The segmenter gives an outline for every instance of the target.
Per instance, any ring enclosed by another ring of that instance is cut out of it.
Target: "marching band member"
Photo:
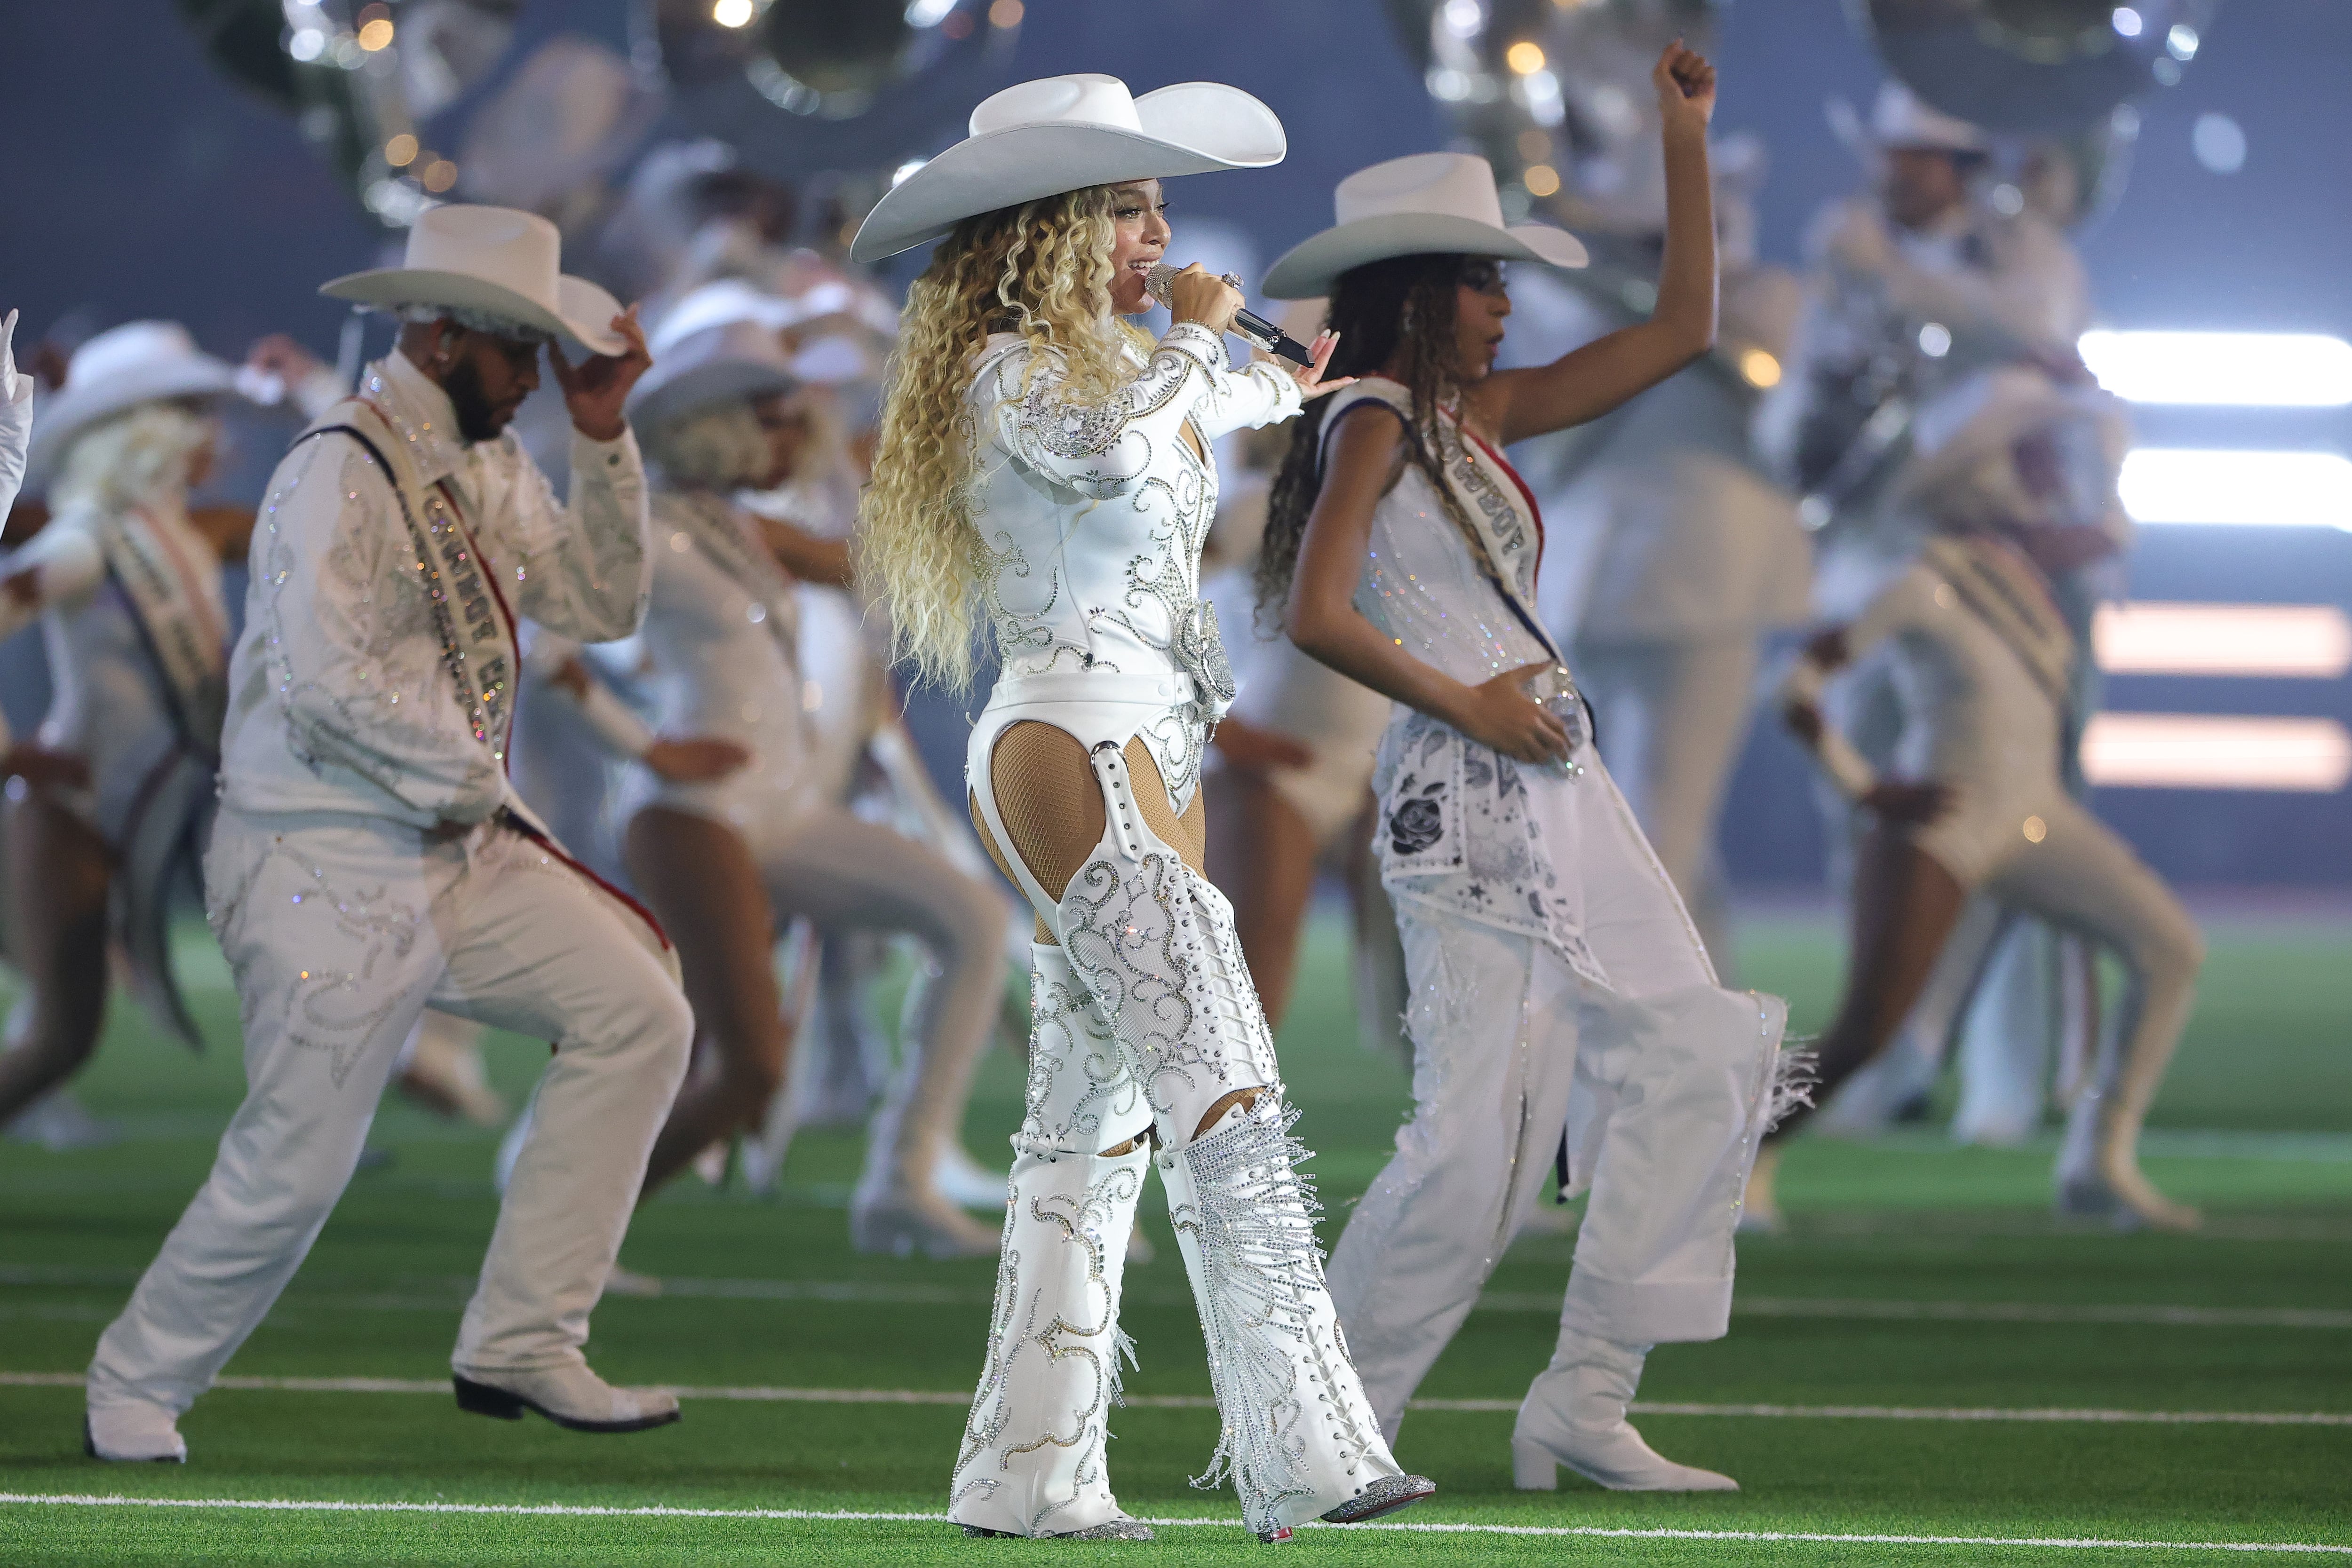
[[[460,1408],[510,1420],[531,1409],[576,1430],[630,1432],[677,1419],[673,1395],[610,1386],[585,1364],[588,1319],[617,1253],[658,1126],[685,1068],[691,1022],[666,940],[646,915],[589,877],[521,807],[505,775],[519,615],[584,640],[614,639],[635,628],[647,574],[644,478],[622,401],[648,361],[636,323],[594,287],[558,277],[558,235],[543,219],[504,209],[448,204],[423,214],[410,232],[404,266],[337,279],[324,292],[401,314],[399,345],[298,442],[274,475],[257,535],[246,625],[228,670],[221,810],[205,859],[207,911],[240,991],[248,1093],[224,1135],[212,1173],[99,1345],[88,1378],[87,1448],[100,1458],[184,1459],[176,1420],[260,1322],[301,1261],[349,1180],[395,1056],[425,1005],[549,1040],[554,1048],[451,1363]],[[574,425],[569,503],[560,506],[505,426],[537,380],[546,344]],[[556,339],[585,344],[593,357],[568,360]]]
[[[1507,317],[1505,258],[1580,266],[1583,249],[1559,229],[1504,226],[1491,168],[1475,156],[1433,152],[1371,166],[1338,187],[1337,224],[1278,260],[1265,284],[1276,298],[1328,294],[1342,367],[1364,377],[1299,428],[1273,497],[1261,573],[1300,648],[1397,701],[1380,754],[1378,853],[1398,915],[1410,979],[1416,1109],[1333,1252],[1333,1292],[1373,1407],[1393,1435],[1414,1388],[1463,1322],[1560,1155],[1564,1190],[1590,1189],[1552,1364],[1530,1386],[1511,1440],[1517,1484],[1549,1490],[1560,1464],[1620,1490],[1737,1490],[1730,1478],[1663,1459],[1623,1419],[1654,1343],[1720,1338],[1728,1325],[1736,1222],[1748,1167],[1781,1092],[1784,1003],[1721,988],[1686,912],[1597,756],[1569,673],[1531,609],[1542,528],[1530,491],[1499,453],[1505,444],[1598,417],[1706,352],[1716,330],[1716,278],[1706,143],[1716,78],[1706,60],[1675,44],[1654,67],[1668,172],[1669,226],[1654,315],[1538,369],[1493,371]]]
[[[127,955],[129,985],[164,1030],[194,1047],[202,1044],[171,974],[164,917],[171,891],[193,868],[210,813],[226,686],[228,625],[220,583],[222,558],[243,555],[250,514],[190,511],[188,495],[211,468],[221,434],[212,406],[234,388],[235,367],[202,353],[178,324],[135,320],[94,336],[73,354],[63,390],[45,402],[26,458],[31,483],[48,491],[53,519],[13,561],[6,593],[20,608],[41,602],[54,694],[39,735],[43,747],[79,758],[88,774],[78,787],[55,778],[25,790],[6,810],[10,956],[26,975],[30,1001],[13,1017],[9,1050],[0,1059],[0,1124],[76,1071],[98,1042],[109,988],[110,940]]]
[[[782,1078],[787,1048],[772,953],[783,923],[803,915],[821,926],[913,932],[940,973],[923,991],[908,1044],[908,1089],[877,1126],[851,1215],[853,1239],[863,1250],[984,1256],[994,1238],[937,1192],[931,1170],[966,1102],[977,1057],[991,1037],[1003,982],[1003,906],[999,894],[902,834],[848,811],[814,746],[799,646],[800,580],[846,583],[847,547],[739,508],[736,492],[774,490],[807,458],[812,422],[774,330],[753,319],[708,326],[665,348],[632,402],[631,416],[656,469],[656,556],[645,643],[664,738],[615,737],[633,756],[663,747],[723,748],[724,766],[689,773],[660,766],[634,776],[625,794],[625,854],[633,880],[679,940],[688,991],[718,1056],[718,1071],[693,1082],[672,1112],[646,1175],[649,1191],[718,1141],[759,1126]]]
[[[1201,1319],[1224,1433],[1202,1483],[1231,1476],[1248,1527],[1273,1540],[1308,1519],[1353,1523],[1408,1505],[1434,1489],[1397,1468],[1359,1385],[1330,1304],[1273,1044],[1235,939],[1229,904],[1201,873],[1201,754],[1234,689],[1196,573],[1218,487],[1208,444],[1229,430],[1281,421],[1322,391],[1328,340],[1295,378],[1264,363],[1231,370],[1222,337],[1242,297],[1195,266],[1170,286],[1174,323],[1155,345],[1115,319],[1147,309],[1147,273],[1169,246],[1162,177],[1278,162],[1286,139],[1271,110],[1238,89],[1196,81],[1133,98],[1117,78],[1082,73],[1007,88],[974,110],[969,136],[890,190],[866,220],[851,255],[863,262],[942,239],[908,296],[860,528],[865,579],[889,605],[899,646],[935,681],[966,685],[983,617],[1002,671],[969,743],[967,779],[982,841],[1037,913],[1027,1114],[1017,1138],[987,1361],[954,1471],[949,1517],[974,1534],[1144,1539],[1150,1531],[1118,1508],[1103,1449],[1127,1339],[1118,1326],[1122,1263],[1146,1166],[1160,1174]]]

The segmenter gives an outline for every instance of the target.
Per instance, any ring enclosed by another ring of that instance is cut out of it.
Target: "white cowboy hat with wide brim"
[[[968,137],[930,160],[893,187],[867,215],[850,248],[853,262],[874,262],[943,235],[964,218],[1096,185],[1276,164],[1286,154],[1286,138],[1277,116],[1262,101],[1239,89],[1212,82],[1182,82],[1134,97],[1123,81],[1103,74],[1077,73],[1016,84],[984,99],[971,114]]]
[[[1889,81],[1881,86],[1866,125],[1846,99],[1833,98],[1825,107],[1834,134],[1858,157],[1868,159],[1890,151],[1930,151],[1961,155],[1988,153],[1992,143],[1982,128],[1933,108],[1900,82]]]
[[[517,209],[471,204],[446,204],[423,212],[410,229],[402,267],[358,272],[330,281],[320,293],[382,309],[419,307],[471,312],[575,342],[596,355],[623,352],[626,341],[610,329],[610,316],[582,314],[584,308],[612,297],[582,279],[565,277],[560,271],[560,232],[547,219]]]
[[[122,324],[89,338],[70,356],[64,387],[38,402],[26,455],[26,490],[37,492],[47,485],[53,467],[75,438],[100,421],[144,403],[186,398],[216,398],[236,391],[236,367],[201,351],[185,329],[174,321],[140,320]]]
[[[1464,153],[1436,152],[1412,155],[1372,165],[1343,179],[1334,191],[1335,225],[1305,240],[1277,260],[1263,280],[1263,291],[1272,298],[1297,299],[1328,294],[1339,275],[1370,262],[1410,255],[1451,254],[1533,261],[1558,267],[1582,267],[1590,259],[1583,246],[1567,232],[1546,225],[1505,225],[1492,167],[1484,158]]]
[[[859,292],[838,281],[823,282],[793,298],[770,294],[740,278],[721,278],[691,290],[666,310],[648,337],[656,361],[673,345],[712,327],[738,320],[755,320],[780,334],[824,317],[850,316],[868,327]],[[806,385],[838,386],[877,379],[883,368],[878,353],[868,343],[846,333],[828,333],[805,341],[788,360],[793,379]],[[897,320],[890,317],[888,324],[894,336]]]
[[[656,429],[711,405],[793,392],[800,383],[781,344],[777,328],[756,317],[745,316],[702,326],[672,338],[655,352],[654,361],[632,390],[626,403],[627,419],[641,431]]]

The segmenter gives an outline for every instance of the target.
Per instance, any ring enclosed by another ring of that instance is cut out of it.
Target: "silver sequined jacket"
[[[1095,669],[1142,675],[1182,670],[1213,690],[1225,677],[1213,622],[1201,614],[1198,560],[1218,497],[1214,465],[1197,457],[1180,434],[1188,420],[1204,444],[1237,428],[1273,423],[1298,413],[1300,394],[1293,379],[1264,362],[1230,370],[1222,337],[1196,324],[1180,322],[1161,338],[1148,360],[1128,350],[1135,376],[1106,402],[1071,402],[1057,365],[1038,358],[1017,334],[992,334],[977,358],[970,401],[978,462],[971,486],[973,521],[982,544],[982,591],[1006,676]]]
[[[278,467],[253,540],[247,622],[231,660],[229,707],[223,739],[223,800],[229,808],[250,813],[335,812],[391,818],[417,826],[485,821],[510,798],[501,734],[478,738],[457,696],[413,539],[387,478],[347,435],[329,434],[300,442]],[[604,443],[573,435],[569,504],[562,504],[512,434],[469,446],[458,440],[448,398],[396,351],[369,368],[359,394],[382,408],[407,443],[424,483],[449,482],[488,567],[515,615],[580,641],[605,641],[633,632],[643,616],[647,585],[647,507],[643,468],[633,435]]]

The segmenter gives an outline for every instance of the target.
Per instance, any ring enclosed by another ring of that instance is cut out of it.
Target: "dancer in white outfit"
[[[930,1169],[963,1104],[1001,998],[1005,908],[1000,894],[898,832],[848,811],[813,743],[798,650],[799,578],[846,583],[846,547],[747,513],[730,498],[738,490],[771,490],[791,476],[810,445],[809,412],[793,402],[794,383],[774,330],[751,319],[711,326],[664,349],[631,406],[656,472],[653,591],[644,637],[661,732],[730,746],[747,761],[741,768],[698,781],[644,769],[624,788],[631,877],[678,937],[688,994],[714,1048],[718,1071],[692,1083],[673,1110],[646,1174],[649,1191],[717,1141],[759,1126],[782,1078],[787,1047],[772,956],[779,928],[796,916],[828,925],[914,933],[940,974],[924,987],[907,1051],[913,1089],[873,1131],[866,1174],[852,1201],[852,1236],[862,1250],[984,1256],[995,1238],[936,1193]],[[617,746],[634,757],[656,742],[608,728]]]
[[[248,1089],[206,1181],[100,1344],[88,1378],[88,1447],[102,1458],[184,1458],[175,1421],[260,1322],[299,1264],[351,1176],[388,1073],[420,1009],[428,1005],[548,1040],[555,1047],[452,1360],[460,1408],[510,1419],[531,1408],[576,1429],[628,1432],[677,1418],[672,1395],[607,1385],[584,1363],[589,1315],[614,1260],[655,1134],[685,1067],[691,1019],[658,930],[577,867],[515,799],[505,774],[517,614],[587,640],[623,636],[637,623],[647,567],[643,475],[621,402],[647,361],[639,329],[598,288],[558,277],[556,230],[536,215],[450,204],[418,218],[403,267],[337,279],[326,292],[402,313],[400,346],[299,442],[274,475],[257,535],[246,629],[231,661],[220,816],[205,859],[207,910],[240,992]],[[538,379],[540,344],[547,342],[576,430],[566,507],[503,427]],[[562,335],[593,351],[576,365],[551,340]]]
[[[1348,1523],[1404,1506],[1434,1490],[1394,1465],[1339,1337],[1271,1041],[1220,894],[1201,876],[1198,775],[1206,734],[1233,695],[1228,667],[1198,594],[1198,558],[1217,496],[1207,444],[1229,430],[1283,420],[1320,392],[1328,340],[1294,378],[1265,363],[1231,371],[1221,333],[1242,301],[1232,287],[1192,267],[1170,286],[1174,324],[1155,346],[1113,319],[1146,309],[1145,275],[1168,246],[1160,177],[1277,162],[1286,140],[1270,110],[1235,89],[1192,82],[1135,98],[1114,78],[1081,74],[1008,88],[973,111],[970,136],[890,191],[865,222],[852,256],[864,261],[946,236],[909,295],[860,531],[868,580],[889,600],[899,642],[935,679],[968,683],[982,609],[1003,669],[970,742],[967,779],[982,839],[1037,912],[1028,1111],[1017,1138],[986,1366],[954,1470],[949,1516],[975,1534],[1146,1538],[1111,1494],[1103,1444],[1127,1340],[1118,1325],[1121,1268],[1146,1166],[1160,1171],[1199,1311],[1224,1431],[1203,1486],[1230,1474],[1249,1527],[1273,1540],[1311,1518]]]
[[[1980,891],[2113,950],[2127,975],[2123,1007],[2072,1110],[2057,1174],[2060,1209],[2174,1230],[2194,1228],[2197,1213],[2163,1197],[2138,1171],[2137,1135],[2189,1016],[2203,947],[2195,925],[2158,876],[2066,791],[2059,750],[2071,697],[2074,642],[2039,563],[2105,508],[2121,455],[2121,420],[2103,417],[2104,393],[2060,391],[2039,372],[2012,368],[1984,376],[1919,428],[1906,494],[1941,529],[1916,560],[1852,622],[1813,639],[1782,690],[1790,728],[1815,748],[1840,789],[1877,819],[1857,849],[1851,973],[1843,1005],[1819,1050],[1826,1089],[1884,1050],[1927,979],[1970,894]],[[1888,652],[1905,720],[1894,763],[1904,778],[1885,779],[1822,715],[1823,677],[1882,647]],[[1755,1200],[1769,1206],[1770,1159],[1759,1165]]]
[[[87,535],[67,531],[47,546],[14,552],[0,570],[0,641],[16,634],[53,604],[91,592],[105,570],[101,557]],[[0,321],[0,521],[9,517],[25,476],[34,414],[35,378],[16,370],[12,343],[19,314],[12,308]],[[18,742],[0,715],[0,777],[24,779],[28,787],[51,784],[72,788],[87,788],[89,774],[86,761],[34,742]]]
[[[142,320],[96,335],[73,355],[64,390],[43,407],[27,461],[30,481],[49,490],[54,517],[17,559],[43,573],[46,642],[55,694],[39,736],[46,747],[79,758],[89,771],[85,786],[29,788],[6,809],[10,956],[26,975],[28,994],[11,1019],[9,1049],[0,1059],[0,1124],[79,1069],[98,1042],[110,984],[110,941],[130,958],[125,978],[167,1033],[202,1044],[171,977],[163,917],[171,888],[194,870],[212,804],[228,655],[220,561],[243,553],[251,514],[192,514],[186,497],[209,469],[220,434],[209,404],[229,392],[235,368],[202,353],[177,324]]]
[[[1562,1462],[1606,1486],[1633,1490],[1734,1490],[1731,1479],[1662,1459],[1623,1419],[1648,1349],[1657,1342],[1716,1339],[1727,1332],[1739,1194],[1781,1086],[1782,1002],[1721,988],[1683,905],[1595,753],[1573,685],[1530,608],[1542,534],[1532,496],[1497,450],[1502,444],[1597,417],[1706,352],[1715,328],[1715,279],[1706,144],[1715,72],[1676,44],[1653,73],[1664,119],[1670,220],[1655,314],[1540,369],[1493,371],[1508,310],[1502,257],[1580,266],[1582,247],[1556,228],[1503,226],[1491,169],[1474,156],[1435,152],[1372,166],[1338,187],[1338,224],[1276,262],[1266,286],[1277,297],[1329,293],[1347,366],[1367,375],[1297,435],[1274,497],[1264,555],[1269,588],[1286,592],[1286,623],[1300,647],[1398,701],[1375,775],[1382,812],[1376,845],[1400,920],[1411,988],[1416,1111],[1333,1252],[1332,1289],[1370,1398],[1391,1435],[1415,1387],[1465,1318],[1565,1146],[1565,1188],[1590,1189],[1554,1357],[1523,1402],[1512,1443],[1517,1484],[1549,1489]]]

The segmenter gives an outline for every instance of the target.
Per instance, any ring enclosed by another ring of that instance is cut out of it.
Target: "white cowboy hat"
[[[799,383],[772,324],[751,317],[740,317],[674,337],[655,354],[653,364],[631,390],[626,404],[627,419],[642,431],[656,429],[712,404],[792,392]]]
[[[1341,181],[1334,192],[1335,225],[1309,237],[1279,258],[1263,279],[1263,291],[1273,298],[1295,299],[1327,294],[1339,275],[1370,262],[1409,255],[1452,254],[1530,260],[1562,267],[1582,267],[1589,259],[1584,246],[1567,232],[1547,225],[1505,225],[1492,168],[1486,159],[1465,153],[1435,152],[1396,158],[1360,171]]]
[[[37,492],[50,479],[49,471],[76,436],[101,420],[147,402],[191,397],[220,397],[235,392],[236,367],[201,351],[184,328],[172,321],[139,320],[120,325],[89,338],[70,356],[64,387],[38,403],[26,456],[26,491]]]
[[[1843,99],[1831,99],[1825,109],[1833,131],[1856,155],[1866,159],[1883,152],[1901,150],[1944,152],[1958,154],[1984,154],[1990,151],[1990,139],[1980,127],[1932,108],[1899,81],[1883,83],[1865,126],[1851,104]]]
[[[768,293],[742,279],[730,277],[705,284],[681,297],[665,311],[648,339],[657,361],[669,348],[712,327],[749,319],[778,332],[825,317],[850,313],[867,326],[862,296],[844,282],[825,281],[792,298]],[[829,333],[809,340],[788,361],[793,379],[803,384],[834,386],[875,380],[883,369],[877,353],[866,342],[845,333]],[[888,323],[894,336],[897,319],[889,318]]]
[[[867,215],[850,248],[853,262],[873,262],[943,235],[964,218],[1070,191],[1144,179],[1273,165],[1284,158],[1287,141],[1278,119],[1267,106],[1241,89],[1209,82],[1179,83],[1133,98],[1125,83],[1108,75],[1077,73],[1017,84],[986,99],[970,116],[970,134],[896,184]]]
[[[2130,423],[2120,400],[2095,386],[2063,386],[2039,369],[2008,364],[1974,374],[1920,411],[1911,431],[1912,452],[1893,486],[1897,499],[1908,503],[1927,501],[1947,487],[1959,486],[1985,461],[2009,453],[2022,437],[2046,427],[2081,424],[2092,430],[2111,483],[2129,444]]]
[[[594,317],[578,312],[612,298],[599,288],[594,297],[563,286],[585,281],[564,277],[559,270],[560,235],[547,219],[512,208],[450,204],[425,211],[410,228],[403,267],[359,272],[330,281],[319,292],[363,305],[389,308],[415,306],[472,313],[574,341],[596,354],[618,354],[625,341],[609,329],[610,316]]]

